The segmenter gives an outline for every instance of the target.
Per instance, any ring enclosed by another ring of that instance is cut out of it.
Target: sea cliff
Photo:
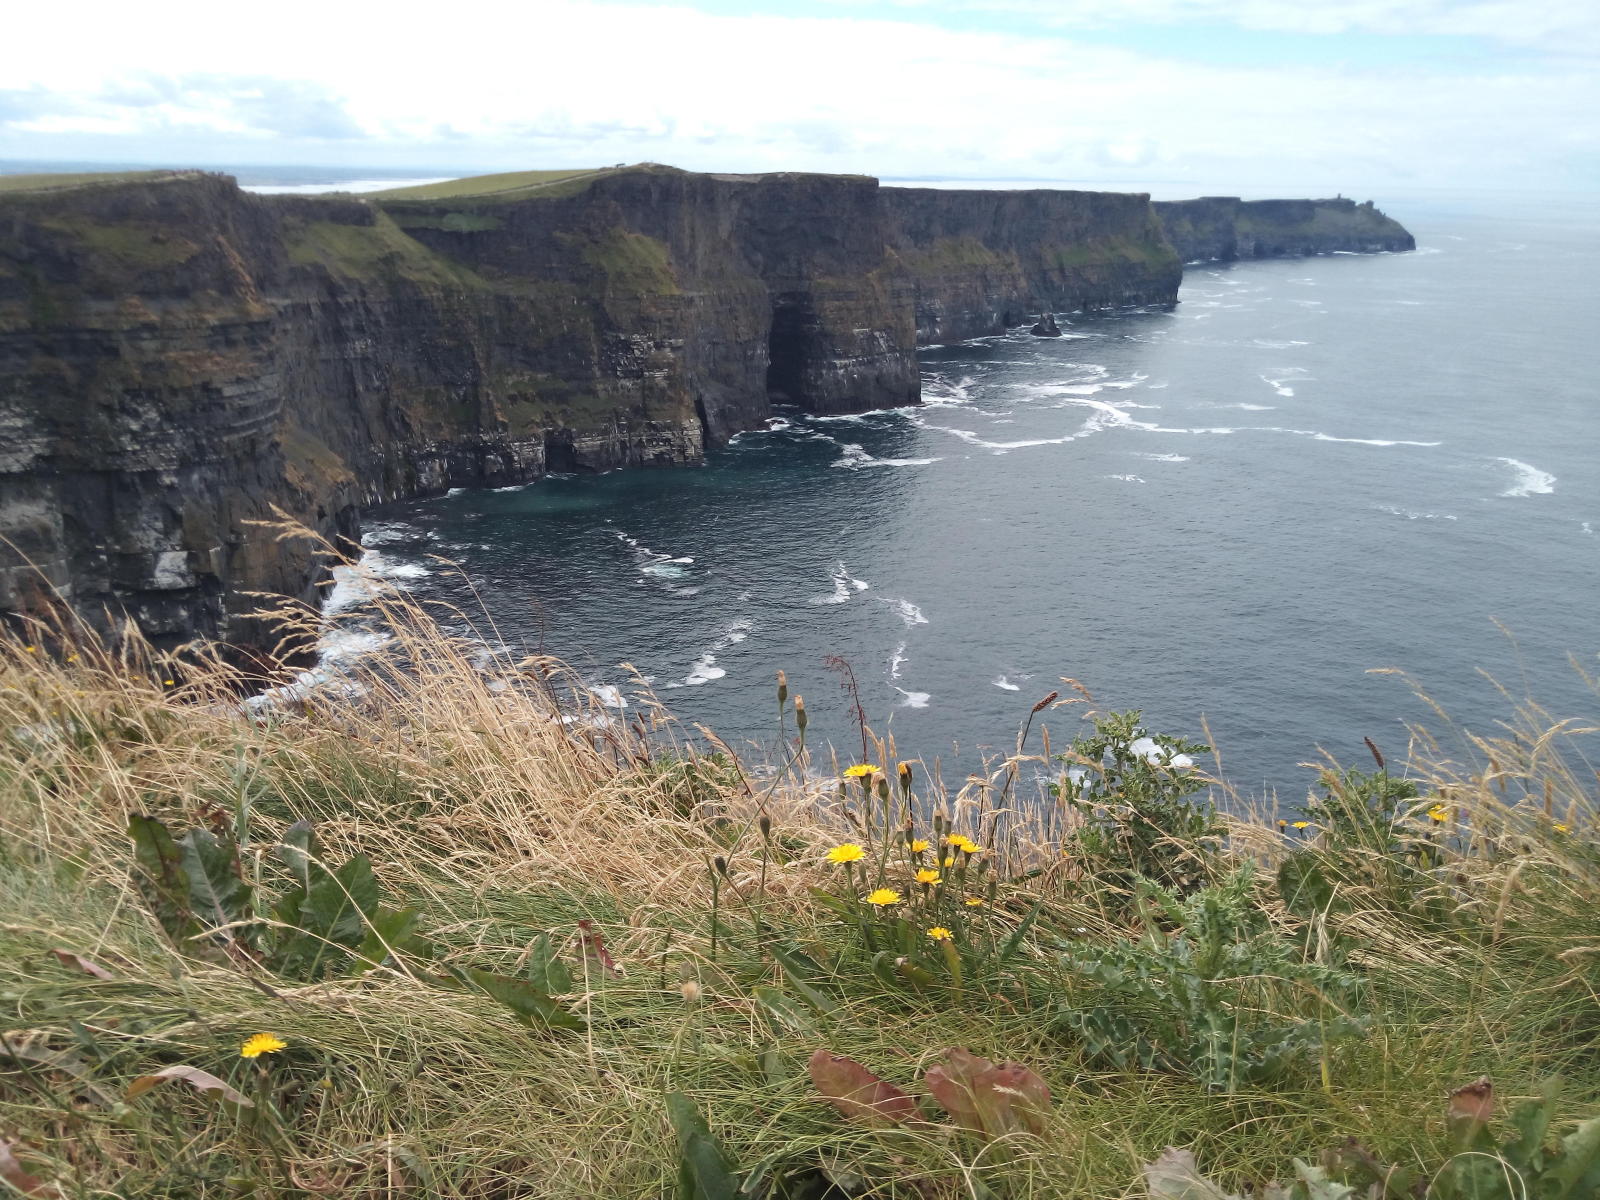
[[[707,175],[648,165],[583,173],[491,177],[362,197],[265,197],[242,192],[230,177],[196,172],[2,182],[0,208],[0,611],[27,611],[48,584],[103,627],[126,615],[162,646],[201,636],[260,644],[265,632],[245,618],[263,592],[311,599],[325,572],[306,541],[282,541],[260,523],[282,512],[332,541],[356,538],[363,507],[458,486],[522,483],[551,472],[699,462],[706,448],[765,422],[778,402],[815,412],[858,411],[918,402],[917,345],[998,332],[1044,313],[1175,303],[1182,267],[1147,195],[1049,191],[1000,192],[886,188],[867,176]],[[1265,247],[1265,211],[1233,203],[1231,230],[1200,247]],[[1203,200],[1177,240],[1186,255],[1212,208]]]
[[[1348,198],[1244,201],[1236,197],[1204,197],[1186,201],[1153,203],[1168,239],[1184,263],[1352,252],[1357,253],[1410,251],[1416,248],[1414,238],[1404,227],[1377,209],[1370,200],[1360,204]]]

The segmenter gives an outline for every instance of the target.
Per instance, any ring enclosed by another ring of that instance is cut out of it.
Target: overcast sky
[[[568,0],[380,5],[294,0],[258,5],[84,0],[8,7],[0,67],[0,158],[184,164],[315,164],[431,173],[659,161],[694,169],[846,171],[892,176],[1035,178],[1125,184],[1366,189],[1471,186],[1592,189],[1600,182],[1600,0],[779,0],[691,0],[670,4]]]

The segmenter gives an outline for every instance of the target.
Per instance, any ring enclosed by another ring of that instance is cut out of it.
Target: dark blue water
[[[1408,720],[1429,715],[1389,667],[1405,669],[1462,725],[1489,732],[1510,706],[1481,672],[1567,716],[1599,708],[1567,657],[1594,671],[1600,639],[1600,431],[1592,302],[1600,269],[1595,209],[1583,203],[1500,199],[1387,205],[1419,235],[1417,254],[1337,257],[1190,268],[1176,313],[1138,312],[1072,324],[1060,341],[1015,334],[924,353],[925,408],[827,420],[787,413],[772,431],[745,435],[702,468],[548,480],[519,490],[460,494],[374,513],[372,544],[418,595],[478,603],[429,553],[459,560],[506,642],[562,654],[595,685],[629,689],[628,661],[684,720],[704,722],[733,743],[774,739],[773,673],[781,667],[843,756],[858,753],[846,699],[822,659],[840,655],[853,666],[870,722],[957,782],[992,749],[1008,747],[1032,703],[1072,676],[1105,708],[1142,708],[1152,729],[1198,737],[1205,720],[1223,753],[1224,773],[1247,794],[1303,795],[1318,748],[1365,765],[1364,735],[1402,758]],[[1057,747],[1080,730],[1077,708],[1048,716]]]

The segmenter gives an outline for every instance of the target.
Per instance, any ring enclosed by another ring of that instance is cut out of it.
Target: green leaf
[[[1544,1186],[1538,1194],[1542,1200],[1577,1200],[1600,1195],[1600,1116],[1581,1123],[1574,1132],[1561,1139],[1562,1153],[1558,1161],[1545,1172],[1542,1182]]]
[[[310,822],[302,821],[294,824],[284,831],[277,849],[277,855],[298,882],[302,891],[310,890],[311,882],[311,868],[318,852],[313,827]]]
[[[682,1094],[674,1092],[665,1096],[667,1111],[680,1147],[679,1200],[737,1200],[739,1189],[733,1166],[692,1101]]]
[[[134,843],[134,882],[141,896],[169,938],[178,946],[186,948],[190,939],[200,931],[190,906],[190,891],[183,867],[184,853],[163,823],[154,817],[136,814],[129,820],[128,831]]]
[[[188,881],[192,912],[210,926],[222,926],[253,918],[255,914],[251,889],[241,877],[237,848],[232,842],[219,839],[208,830],[196,828],[177,841],[183,855],[183,869]],[[232,930],[228,935],[236,940],[246,940],[251,930]]]
[[[775,945],[770,948],[775,960],[783,971],[788,983],[804,1002],[820,1013],[829,1013],[837,1010],[837,1004],[830,998],[811,985],[806,978],[808,962],[814,969],[816,964],[805,955]]]
[[[1169,1147],[1154,1161],[1143,1167],[1147,1189],[1152,1200],[1240,1200],[1237,1195],[1225,1192],[1216,1184],[1199,1173],[1194,1155],[1191,1151]]]
[[[474,968],[465,968],[463,973],[467,979],[488,995],[510,1009],[523,1023],[535,1028],[542,1027],[581,1030],[586,1027],[584,1020],[526,980],[505,976]]]
[[[526,974],[529,981],[541,990],[553,995],[567,994],[573,992],[573,978],[565,963],[560,959],[558,950],[553,947],[548,934],[542,933],[535,941],[530,952]]]
[[[1000,950],[997,960],[997,965],[1003,966],[1019,949],[1025,936],[1036,920],[1044,904],[1040,900],[1023,919]]]
[[[419,940],[412,936],[419,919],[418,913],[413,909],[397,910],[382,908],[369,919],[367,933],[356,953],[364,968],[380,965],[397,950],[413,950]]]
[[[379,891],[368,859],[364,854],[354,856],[331,873],[319,864],[312,869],[313,881],[301,905],[301,927],[341,946],[352,947],[360,943],[367,929],[367,918],[378,909]]]
[[[785,1033],[801,1034],[814,1032],[815,1026],[806,1011],[790,997],[778,989],[762,985],[754,988],[754,996],[762,1008],[775,1035],[781,1036]]]

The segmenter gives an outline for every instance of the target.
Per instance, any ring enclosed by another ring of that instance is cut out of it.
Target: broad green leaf
[[[381,907],[370,919],[366,935],[357,951],[357,957],[363,967],[380,965],[395,951],[413,949],[413,944],[419,940],[412,936],[420,915],[413,909],[396,910]]]
[[[680,1200],[737,1200],[739,1189],[733,1166],[692,1101],[682,1094],[674,1092],[665,1097],[668,1115],[678,1141],[680,1152],[679,1182]]]
[[[1547,1170],[1544,1176],[1544,1188],[1538,1193],[1542,1200],[1583,1200],[1600,1195],[1600,1116],[1582,1123],[1570,1134],[1561,1139],[1562,1154],[1559,1160]]]
[[[313,827],[310,822],[302,821],[294,824],[284,831],[277,849],[277,855],[298,882],[301,891],[309,890],[311,884],[310,870],[318,852]]]
[[[255,917],[251,888],[241,877],[236,846],[219,839],[208,830],[196,828],[177,841],[183,855],[183,868],[188,880],[192,912],[210,926],[222,926]],[[239,928],[228,933],[235,940],[248,940],[253,931]]]
[[[1146,1186],[1152,1200],[1241,1200],[1236,1194],[1226,1193],[1216,1184],[1199,1173],[1193,1152],[1169,1146],[1156,1161],[1145,1164],[1144,1171]]]
[[[473,984],[511,1010],[521,1021],[529,1026],[581,1030],[585,1028],[585,1021],[526,980],[505,976],[474,968],[466,968],[463,973]]]
[[[164,824],[154,817],[136,815],[130,818],[128,830],[134,844],[134,882],[140,894],[167,935],[176,945],[186,948],[190,939],[200,931],[190,906],[190,890],[183,868],[184,854]]]
[[[552,995],[563,995],[573,992],[573,979],[569,969],[559,956],[559,950],[553,947],[548,933],[542,933],[535,941],[530,952],[526,974],[529,981],[536,987]]]

